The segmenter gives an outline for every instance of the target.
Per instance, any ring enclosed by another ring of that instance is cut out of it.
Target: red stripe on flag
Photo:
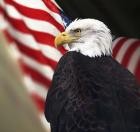
[[[5,37],[6,35],[6,39],[7,39],[9,43],[7,44],[13,43],[11,42],[15,42],[13,38],[7,31],[8,30],[3,30]]]
[[[44,111],[45,101],[35,93],[33,93],[32,92],[31,97],[37,106],[37,107],[41,113],[42,112]]]
[[[41,51],[32,49],[24,45],[17,41],[16,41],[18,49],[24,54],[38,62],[42,64],[49,65],[51,67],[53,67],[51,68],[55,70],[57,64],[58,63],[50,59],[43,55]]]
[[[133,43],[132,44],[128,49],[123,57],[122,62],[121,64],[125,67],[127,67],[129,62],[131,58],[131,57],[135,51],[140,45],[140,41],[139,40]]]
[[[9,30],[8,27],[6,32],[5,30],[5,34],[8,39],[9,42],[16,42],[14,43],[21,53],[22,53],[19,60],[18,60],[20,64],[23,71],[24,75],[30,77],[30,80],[34,82],[33,88],[36,84],[37,87],[34,88],[43,88],[48,90],[49,87],[51,83],[51,79],[53,71],[49,68],[55,69],[57,62],[51,59],[57,54],[51,52],[55,51],[54,52],[58,50],[59,51],[63,54],[67,51],[62,47],[56,50],[54,50],[54,36],[59,30],[60,32],[64,31],[63,23],[63,21],[61,25],[61,16],[59,16],[59,11],[57,7],[53,4],[51,0],[46,0],[44,4],[44,7],[46,3],[46,10],[42,5],[43,9],[37,9],[29,7],[26,3],[22,2],[21,3],[14,0],[3,0],[4,5],[2,10],[1,10],[3,17],[5,14],[5,21],[7,21],[9,25]],[[44,93],[42,97],[41,98],[42,90],[40,94],[36,94],[37,90],[30,89],[30,93],[40,112],[44,112]],[[12,14],[11,15],[10,9],[14,11],[15,8],[21,15],[21,18],[19,15],[19,18],[15,16],[16,12]],[[43,48],[46,50],[51,49],[50,58],[45,55]],[[48,26],[46,31],[42,30],[42,25]],[[43,73],[43,69],[39,70],[38,66],[45,68]],[[50,31],[56,31],[54,32],[48,32],[50,28]],[[47,7],[50,11],[47,12]],[[41,27],[34,26],[34,24],[39,26]],[[58,53],[59,57],[62,54]],[[23,35],[24,39],[18,37],[22,37]],[[39,45],[44,44],[42,47]],[[42,2],[42,0],[41,0],[37,2]],[[32,62],[35,64],[37,65],[33,65]],[[47,74],[51,73],[51,75]],[[59,19],[60,17],[60,20],[56,20]],[[40,24],[43,23],[43,25]],[[33,44],[30,43],[33,42]],[[14,7],[12,8],[9,7]]]
[[[50,0],[42,0],[49,9],[54,12],[59,14],[59,11],[57,6]]]
[[[6,37],[9,41],[10,42],[9,38],[10,39],[12,39],[12,42],[14,41],[17,47],[20,51],[21,52],[26,55],[38,62],[42,64],[48,65],[53,69],[55,70],[57,63],[58,62],[54,61],[51,59],[43,55],[43,54],[40,50],[36,50],[28,47],[23,44],[20,42],[16,40],[13,39],[15,38],[11,38],[13,37],[5,30]]]
[[[114,58],[118,55],[117,54],[122,46],[123,46],[124,42],[127,41],[128,37],[127,39],[126,37],[119,40],[119,41],[115,46],[113,50],[113,56]]]
[[[55,20],[50,14],[45,11],[37,9],[30,8],[19,4],[14,1],[10,0],[5,0],[5,2],[9,4],[14,6],[20,13],[26,16],[34,19],[43,20],[48,22],[52,24],[58,28],[61,32],[64,31],[64,27]]]
[[[0,6],[0,14],[4,12],[3,8]]]
[[[13,27],[17,30],[21,32],[29,34],[34,36],[34,39],[38,42],[42,44],[46,44],[50,46],[54,47],[54,41],[55,37],[50,34],[45,33],[29,29],[24,22],[24,21],[10,17],[11,16],[6,15],[7,20],[8,20]],[[63,55],[66,51],[63,47],[60,47],[59,50]]]
[[[51,83],[52,82],[37,71],[33,69],[33,68],[28,66],[25,64],[23,63],[25,62],[21,63],[22,69],[23,67],[24,73],[25,73],[31,76],[31,77],[34,81],[38,82],[43,85],[47,87],[45,88],[49,88]]]
[[[15,18],[10,17],[7,15],[6,17],[7,19],[14,28],[19,31],[25,33],[33,35],[37,42],[44,44],[50,45],[50,46],[54,47],[54,41],[55,37],[52,35],[48,33],[45,33],[38,31],[33,30],[28,28],[24,22],[24,21],[17,19],[13,19]]]

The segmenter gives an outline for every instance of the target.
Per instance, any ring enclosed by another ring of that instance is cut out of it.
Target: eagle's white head
[[[55,41],[55,45],[58,46],[66,44],[68,44],[70,52],[71,51],[76,51],[81,53],[87,56],[92,57],[104,55],[110,55],[112,50],[111,51],[112,39],[110,32],[110,31],[104,23],[98,20],[92,19],[81,19],[77,20],[77,19],[71,23],[66,29],[65,32],[63,32],[56,37]]]

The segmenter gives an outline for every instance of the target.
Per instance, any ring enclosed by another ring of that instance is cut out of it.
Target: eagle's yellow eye
[[[81,29],[77,28],[78,29],[73,30],[74,34],[76,37],[80,37],[81,35]]]
[[[74,32],[77,33],[81,33],[81,29],[77,28],[79,29],[75,29]]]

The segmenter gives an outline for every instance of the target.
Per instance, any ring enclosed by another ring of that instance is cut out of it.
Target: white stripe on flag
[[[133,74],[135,70],[135,69],[140,58],[140,45],[135,51],[131,57],[130,61],[129,61],[127,69],[128,68]]]
[[[56,36],[60,31],[52,24],[46,21],[43,21],[30,18],[23,15],[18,12],[14,7],[10,5],[6,5],[6,9],[7,11],[9,16],[15,19],[17,19],[25,22],[28,28],[34,30],[34,31],[38,31],[51,34],[51,35]]]
[[[38,83],[31,79],[31,77],[27,75],[25,75],[23,79],[26,86],[28,92],[31,93],[35,92],[39,97],[43,98],[43,100],[46,100],[47,93],[48,91],[46,87],[47,86],[44,86]]]
[[[58,49],[57,51],[57,49],[52,47],[48,45],[41,44],[39,45],[43,54],[48,57],[57,62],[59,61],[59,60],[62,56],[62,55]]]
[[[52,11],[48,8],[47,7],[43,2],[44,1],[38,0],[29,0],[31,1],[27,0],[14,0],[15,2],[19,4],[30,8],[43,10],[50,14],[58,23],[62,25],[62,23],[63,23],[60,15]]]
[[[39,48],[38,44],[34,39],[32,35],[23,33],[18,31],[10,25],[10,22],[8,26],[8,31],[11,36],[20,42],[29,47],[33,49],[39,50]]]
[[[13,55],[15,59],[16,58],[18,61],[21,57],[21,54],[16,45],[13,41],[12,43],[9,44],[9,47],[10,51],[12,57]]]
[[[46,44],[46,45],[39,43],[36,42],[32,35],[28,34],[22,33],[18,31],[11,26],[9,24],[8,29],[8,31],[12,37],[19,41],[20,42],[22,42],[22,44],[26,45],[26,46],[36,50],[41,50],[44,55],[49,58],[55,61],[58,61],[61,57],[62,55],[60,51],[55,48],[50,46]]]
[[[7,23],[4,18],[2,14],[0,14],[0,30],[5,30],[7,27]]]
[[[47,132],[50,132],[50,123],[47,122],[45,117],[44,114],[40,114],[40,118],[42,123],[45,128],[46,128]]]
[[[50,80],[52,80],[53,74],[54,72],[50,66],[41,64],[34,60],[30,58],[30,57],[23,54],[22,53],[22,58],[25,64],[29,66],[33,69],[37,71],[45,77],[49,79]]]
[[[137,39],[126,39],[128,40],[124,42],[122,46],[119,50],[117,54],[116,59],[117,60],[121,63],[124,56],[128,49],[133,43],[137,41]]]
[[[120,40],[124,38],[125,37],[120,37],[116,39],[112,42],[112,49],[115,48],[116,45]]]

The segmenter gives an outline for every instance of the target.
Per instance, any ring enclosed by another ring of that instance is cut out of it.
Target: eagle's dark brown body
[[[61,59],[56,69],[53,79],[51,87],[48,93],[47,98],[45,112],[46,118],[51,124],[52,132],[140,132],[140,88],[137,83],[133,75],[118,63],[110,56],[104,56],[91,58],[74,51],[65,54]]]

